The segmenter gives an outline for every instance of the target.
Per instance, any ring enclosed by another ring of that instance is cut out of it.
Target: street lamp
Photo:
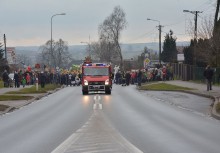
[[[59,14],[54,14],[51,18],[51,47],[50,51],[51,49],[51,55],[53,51],[52,50],[52,25],[53,17],[60,15],[66,15],[66,13],[61,13]]]
[[[195,11],[183,10],[183,12],[190,13],[194,14],[195,16],[194,21],[195,19],[195,26],[194,35],[194,39],[197,40],[197,19],[198,13],[203,13],[200,11]]]
[[[107,42],[107,49],[108,53],[107,62],[111,63],[111,50],[110,52],[111,47],[111,43],[109,37],[110,36],[102,36],[101,38],[100,36],[100,41],[106,42],[105,43],[104,42],[106,48],[106,44]]]
[[[91,57],[91,53],[90,52],[91,52],[90,43],[88,42],[81,42],[79,43],[84,43],[88,45],[89,46],[89,57]]]
[[[196,16],[194,17],[195,23],[194,36],[194,40],[198,41],[197,40],[197,19],[198,13],[203,13],[200,11],[195,11],[183,10],[183,12],[190,13],[194,14]],[[196,61],[197,59],[196,58],[195,47],[193,52],[194,56],[193,61],[194,65],[196,65]]]
[[[159,27],[158,25],[159,29],[158,28],[159,31],[159,63],[161,66],[161,30],[162,26],[160,25],[160,21],[148,18],[146,19],[149,20],[154,21],[159,23]]]

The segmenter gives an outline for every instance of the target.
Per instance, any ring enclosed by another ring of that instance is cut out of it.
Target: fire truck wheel
[[[111,90],[107,90],[106,92],[105,90],[105,93],[110,95],[111,94]]]
[[[84,95],[87,95],[88,93],[88,91],[82,91],[83,96]]]

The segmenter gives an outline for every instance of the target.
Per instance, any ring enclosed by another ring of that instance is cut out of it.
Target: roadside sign
[[[184,61],[184,54],[177,54],[177,61]]]
[[[150,63],[150,59],[148,58],[146,58],[144,62],[146,66],[147,65]]]
[[[150,62],[151,62],[149,58],[146,58],[144,61],[144,67],[146,68]]]

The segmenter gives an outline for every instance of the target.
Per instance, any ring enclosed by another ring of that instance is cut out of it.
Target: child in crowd
[[[26,84],[26,80],[24,76],[22,78],[22,82],[23,88],[24,88]]]

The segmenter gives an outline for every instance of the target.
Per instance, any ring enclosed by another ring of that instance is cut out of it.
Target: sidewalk
[[[10,106],[9,107],[9,108],[4,111],[0,111],[0,115],[4,114],[12,110],[17,109],[26,105],[34,101],[35,100],[39,99],[45,95],[45,93],[43,94],[19,94],[22,95],[33,96],[33,99],[29,100],[16,100],[12,101],[14,100],[10,101],[0,101],[0,105]],[[12,91],[18,91],[24,88],[22,87],[18,88],[0,88],[0,95],[6,94],[7,92]],[[25,86],[25,88],[29,88],[33,86],[31,85],[27,86]]]
[[[220,102],[220,86],[213,86],[212,89],[213,90],[207,91],[207,87],[206,84],[193,83],[193,82],[177,80],[173,80],[171,81],[166,81],[165,83],[179,86],[191,88],[196,89],[194,90],[189,90],[185,91],[185,92],[197,95],[206,97],[211,98],[214,100],[214,103],[211,114],[212,114],[212,116],[218,119],[220,119],[220,114],[216,112],[216,108],[215,108],[217,103]]]

